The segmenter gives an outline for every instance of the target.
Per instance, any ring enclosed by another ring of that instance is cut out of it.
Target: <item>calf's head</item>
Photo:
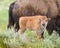
[[[41,29],[40,30],[42,37],[43,39],[44,37],[43,38],[44,31],[45,31],[49,20],[52,20],[50,18],[44,17],[39,19],[41,21],[40,24]]]

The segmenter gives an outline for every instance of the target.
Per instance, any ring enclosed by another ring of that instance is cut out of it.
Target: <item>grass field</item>
[[[8,8],[11,2],[15,1],[13,0],[0,0],[0,48],[60,48],[60,38],[56,32],[54,32],[50,37],[47,32],[46,30],[44,34],[44,39],[41,40],[43,41],[39,41],[37,40],[35,32],[28,30],[25,31],[25,34],[30,38],[30,42],[25,42],[21,40],[19,33],[14,33],[13,29],[8,31],[6,31],[6,29],[8,22]]]
[[[1,31],[6,30],[6,28],[8,20],[8,8],[11,2],[13,2],[13,0],[0,0],[0,30],[3,30]]]

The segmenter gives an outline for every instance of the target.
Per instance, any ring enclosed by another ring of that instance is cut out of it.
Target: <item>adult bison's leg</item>
[[[56,28],[56,31],[59,35],[60,37],[60,28]]]
[[[52,34],[55,27],[55,19],[51,19],[48,23],[47,26],[47,30],[49,35],[51,35]]]
[[[56,29],[56,31],[59,35],[60,37],[60,27],[56,26],[55,31]]]
[[[14,21],[10,16],[9,18],[9,22],[7,28],[8,30],[10,28],[11,30],[11,26],[14,26]]]
[[[7,28],[8,29],[12,27],[10,26],[14,26],[14,22],[12,10],[13,10],[13,5],[14,7],[15,2],[14,2],[10,4],[9,9],[9,22]]]
[[[57,14],[55,25],[56,25],[55,29],[58,33],[60,37],[60,16],[58,15]]]
[[[15,32],[18,32],[19,28],[19,22],[17,20],[15,27]]]
[[[47,26],[47,30],[49,35],[51,35],[53,32],[52,26]]]
[[[19,28],[19,18],[21,17],[14,16],[15,28],[15,32],[18,32]]]

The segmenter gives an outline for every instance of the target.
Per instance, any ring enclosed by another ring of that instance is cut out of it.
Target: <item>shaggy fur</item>
[[[27,16],[38,15],[47,15],[47,17],[55,18],[57,16],[58,10],[56,4],[53,0],[45,0],[47,1],[41,0],[26,0],[28,1],[24,0],[17,0],[14,6],[13,12],[14,22],[15,20],[16,27],[15,27],[17,30],[18,32],[19,26],[16,25],[20,24],[18,23],[19,17],[23,16]],[[47,3],[46,4],[46,2],[47,2]],[[32,6],[32,4],[33,4],[33,5]]]
[[[54,0],[23,0],[20,2],[17,1],[15,4],[17,4],[21,7],[19,7],[20,12],[23,11],[25,11],[23,10],[30,7],[30,10],[32,7],[32,11],[33,9],[36,14],[47,15],[47,12],[49,12],[48,15],[49,13],[49,17],[54,18],[55,18],[56,15],[57,17],[58,10],[57,6]],[[21,0],[19,0],[19,1],[20,1]]]
[[[54,29],[59,35],[60,37],[60,18],[59,14],[56,18],[52,19],[48,22],[47,29],[50,36],[53,32]]]
[[[56,18],[56,23],[55,21],[56,28],[55,29],[57,32],[57,34],[58,32],[60,37],[60,18],[59,14]]]
[[[39,15],[35,16],[30,17],[32,16],[26,17],[20,17],[19,22],[20,30],[20,34],[23,34],[26,29],[32,30],[36,31],[37,37],[39,39],[40,39],[44,36],[41,34],[43,34],[46,28],[48,22],[48,18],[46,16],[42,16]]]
[[[14,2],[10,4],[9,9],[9,19],[8,23],[9,21],[7,28],[11,28],[11,26],[14,26],[14,22],[15,24],[13,17],[13,12],[12,11],[14,7],[15,2]]]
[[[16,24],[15,28],[17,29],[17,32],[19,28],[19,25],[18,24],[20,23],[18,21],[19,21],[19,17],[27,15],[26,16],[29,16],[29,15],[32,16],[32,15],[46,15],[47,17],[50,17],[53,18],[52,21],[49,21],[47,28],[48,28],[48,31],[49,31],[48,33],[50,32],[50,33],[52,33],[52,31],[50,31],[55,29],[52,29],[52,26],[54,26],[56,28],[57,25],[55,26],[53,24],[56,24],[57,23],[58,24],[57,21],[55,21],[55,19],[54,18],[56,18],[57,19],[56,16],[58,16],[59,15],[60,16],[60,0],[16,0],[16,3],[14,5],[13,9],[12,9],[13,16],[10,17],[13,17],[13,19],[15,23],[14,24]],[[53,23],[56,22],[56,23]],[[49,25],[52,25],[52,26]],[[11,24],[9,23],[9,24]],[[33,5],[32,5],[33,4]],[[12,5],[11,5],[12,6]],[[10,8],[11,9],[11,8]],[[54,21],[53,20],[54,20]],[[52,22],[53,21],[53,22]],[[60,21],[59,21],[60,22]],[[11,25],[10,25],[11,26]],[[60,29],[60,28],[59,29]]]
[[[18,31],[19,30],[19,22],[18,21],[19,21],[19,17],[21,17],[21,14],[22,16],[32,16],[32,15],[35,15],[33,12],[30,8],[25,8],[24,11],[23,10],[20,12],[20,10],[18,8],[20,7],[17,4],[15,4],[15,2],[11,3],[9,7],[9,22],[7,27],[8,29],[11,28],[11,26],[14,26],[15,25],[15,31]],[[13,10],[15,11],[13,12]],[[30,9],[30,10],[29,10]],[[19,15],[20,15],[20,16]]]

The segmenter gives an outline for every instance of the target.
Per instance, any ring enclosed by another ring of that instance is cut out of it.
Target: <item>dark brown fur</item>
[[[47,29],[50,36],[53,32],[54,29],[59,35],[60,37],[60,16],[59,15],[54,19],[52,19],[52,20],[48,22]]]
[[[15,24],[13,17],[13,12],[12,11],[14,7],[15,2],[14,2],[10,4],[8,14],[9,12],[9,19],[8,23],[9,21],[7,28],[11,28],[11,26],[14,26],[14,22]]]
[[[12,11],[13,13],[14,21],[16,25],[15,29],[16,28],[18,31],[19,27],[18,23],[19,17],[27,15],[27,16],[31,15],[29,16],[34,15],[46,15],[47,17],[51,17],[52,19],[52,21],[49,21],[49,22],[47,27],[50,34],[52,32],[52,30],[56,30],[57,29],[53,29],[56,28],[56,26],[54,24],[58,23],[57,22],[57,20],[56,22],[54,18],[58,19],[55,17],[59,15],[60,15],[60,0],[17,0],[15,4],[14,3],[14,7]],[[52,28],[53,25],[54,27],[54,28]],[[54,23],[55,21],[56,23]],[[51,25],[51,26],[50,27],[50,25]],[[59,27],[59,29],[60,29],[60,28]]]

